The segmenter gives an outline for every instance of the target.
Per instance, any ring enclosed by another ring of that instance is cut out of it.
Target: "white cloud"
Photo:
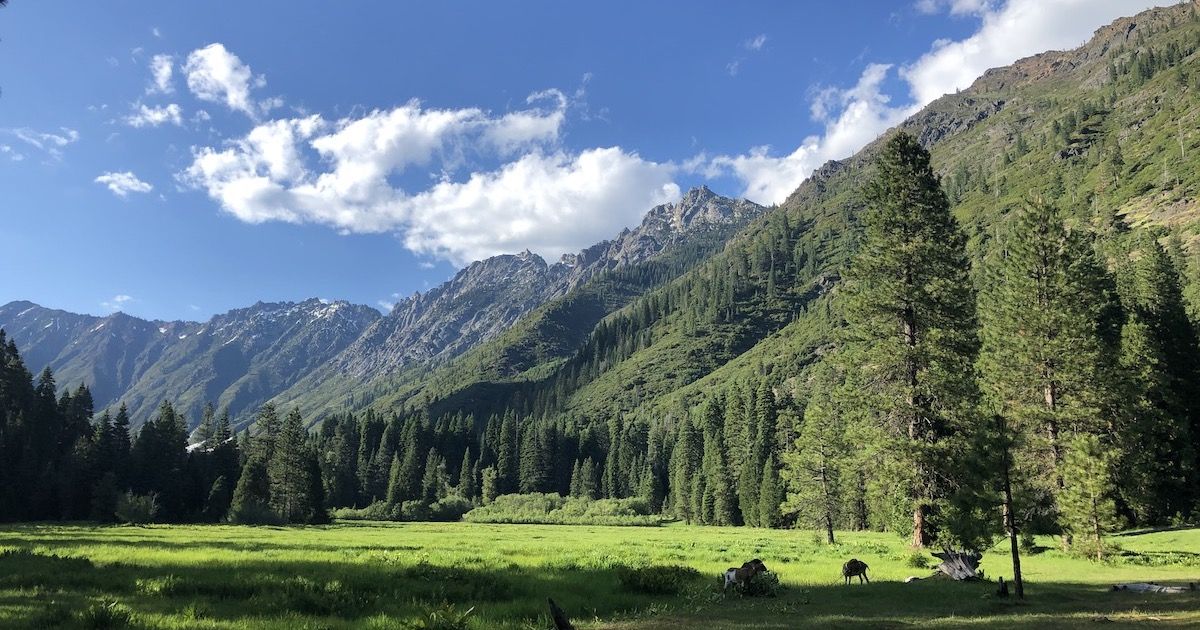
[[[760,34],[755,37],[746,41],[743,45],[747,50],[756,51],[761,50],[768,40],[768,36],[765,34]]]
[[[163,54],[153,55],[150,64],[152,76],[152,83],[146,90],[147,94],[156,94],[154,93],[167,94],[173,92],[172,78],[173,78],[174,61],[171,55]]]
[[[975,33],[960,41],[936,41],[928,52],[913,63],[902,66],[898,72],[909,88],[909,103],[893,106],[881,87],[892,67],[885,64],[870,64],[854,87],[848,89],[828,88],[816,91],[809,109],[813,119],[825,123],[824,133],[805,138],[797,149],[785,156],[771,156],[770,147],[756,147],[741,156],[694,157],[689,166],[713,178],[730,172],[744,184],[744,196],[765,203],[780,203],[816,168],[827,160],[846,158],[890,128],[940,96],[968,87],[987,69],[1010,64],[1023,57],[1054,49],[1066,49],[1083,43],[1098,28],[1122,16],[1154,6],[1173,4],[1164,0],[1009,0],[999,7],[986,0],[931,0],[917,3],[917,9],[935,12],[946,6],[953,13],[979,15],[981,22]]]
[[[675,166],[646,161],[617,147],[569,153],[556,147],[569,99],[555,89],[530,95],[529,104],[548,103],[498,116],[475,108],[449,110],[425,109],[417,101],[328,123],[320,115],[266,122],[222,148],[194,148],[192,164],[179,177],[183,183],[203,190],[228,212],[246,223],[276,221],[323,224],[345,232],[399,232],[410,249],[461,263],[499,253],[529,248],[550,258],[574,251],[611,235],[638,219],[650,206],[677,197],[680,189],[671,181]],[[438,183],[412,194],[394,181],[416,169],[442,174]],[[474,157],[499,165],[477,170],[458,182],[450,177],[457,168],[472,163]],[[520,157],[504,162],[517,151]]]
[[[737,56],[733,60],[726,64],[726,71],[731,76],[737,76],[740,71],[742,63],[746,61],[749,55],[761,51],[764,47],[768,40],[767,34],[760,34],[744,41],[741,47],[749,53]]]
[[[46,154],[55,161],[62,158],[62,149],[69,145],[78,141],[80,136],[76,130],[61,126],[57,132],[42,132],[26,127],[20,128],[0,128],[0,133],[12,135],[26,144]]]
[[[126,124],[135,128],[148,127],[155,127],[169,123],[178,126],[182,125],[182,110],[179,105],[174,103],[159,107],[151,107],[139,103],[134,107],[134,112],[124,118]]]
[[[459,264],[501,253],[530,249],[551,260],[612,236],[628,225],[635,224],[650,207],[679,198],[680,189],[672,180],[676,167],[647,161],[618,147],[589,149],[576,155],[530,153],[492,173],[473,173],[465,183],[443,182],[403,202],[410,215],[403,242],[413,251],[435,255]]]
[[[106,310],[111,311],[119,311],[128,303],[134,300],[132,296],[124,294],[118,294],[109,299],[100,303],[100,306]]]
[[[966,15],[980,15],[991,9],[993,2],[990,0],[918,0],[915,5],[918,11],[925,14],[936,14],[948,8],[951,15],[961,16]]]
[[[265,77],[254,75],[249,67],[220,43],[214,43],[190,53],[182,69],[186,77],[188,88],[199,99],[211,102],[223,103],[232,110],[239,111],[256,120],[263,113],[279,104],[278,99],[268,99],[262,102],[256,101],[251,94],[251,89],[264,87],[266,83]]]
[[[11,161],[24,161],[25,156],[11,147],[10,145],[4,144],[0,144],[0,154],[7,155]]]
[[[151,28],[151,30],[152,35],[156,38],[162,38],[162,34],[160,30],[157,26],[155,26]]]
[[[122,198],[127,197],[129,193],[149,193],[154,187],[150,184],[141,180],[131,172],[126,171],[124,172],[107,172],[95,178],[94,182],[104,185],[114,194]]]

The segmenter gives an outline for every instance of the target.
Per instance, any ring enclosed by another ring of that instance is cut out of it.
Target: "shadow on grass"
[[[85,558],[65,557],[14,548],[0,553],[0,627],[75,627],[72,613],[99,601],[116,600],[136,613],[174,616],[182,620],[241,621],[253,626],[265,620],[296,616],[341,620],[353,625],[367,617],[414,618],[427,608],[448,603],[462,610],[473,607],[482,627],[495,627],[490,621],[549,625],[545,600],[549,596],[579,617],[601,617],[630,612],[671,598],[621,591],[616,568],[585,569],[461,567],[421,562],[399,566],[386,563],[281,559],[144,566],[121,563],[94,563]]]

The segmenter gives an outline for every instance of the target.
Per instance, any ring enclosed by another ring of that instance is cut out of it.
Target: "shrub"
[[[458,610],[453,604],[443,603],[438,606],[427,607],[419,618],[406,623],[406,627],[415,630],[467,630],[470,626],[470,617],[474,611],[473,607],[463,611]]]
[[[690,567],[675,565],[652,565],[643,567],[628,567],[622,566],[617,568],[617,575],[619,583],[624,590],[638,593],[656,595],[671,595],[679,593],[688,583],[697,579],[700,575],[698,571]]]
[[[450,495],[436,502],[430,506],[430,512],[429,516],[430,520],[437,521],[453,522],[461,520],[464,514],[468,512],[474,507],[470,500],[459,495]]]
[[[114,600],[106,600],[88,607],[79,613],[79,621],[82,626],[94,630],[103,630],[128,627],[132,620],[132,611],[127,607]]]
[[[640,498],[594,500],[564,497],[555,493],[503,494],[487,505],[475,508],[465,514],[464,519],[471,522],[488,523],[567,524],[596,525],[659,526],[662,520],[652,514],[648,502]]]
[[[736,585],[735,592],[746,597],[776,597],[782,589],[781,583],[777,574],[770,572],[755,575],[743,585]]]
[[[920,552],[913,552],[906,557],[905,562],[906,566],[913,568],[922,569],[929,568],[930,564],[929,557]]]
[[[139,525],[152,522],[158,513],[157,497],[154,493],[147,495],[136,495],[131,492],[128,492],[118,498],[115,513],[118,520],[125,523]]]
[[[363,508],[340,508],[333,510],[331,514],[335,519],[350,520],[401,520],[398,506],[394,506],[384,501],[376,501]]]

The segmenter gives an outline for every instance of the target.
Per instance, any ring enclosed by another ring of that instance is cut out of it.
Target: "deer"
[[[853,558],[845,563],[842,568],[842,574],[844,578],[844,584],[849,585],[853,576],[858,576],[861,585],[865,579],[866,583],[870,582],[869,578],[867,575],[868,565],[860,560]]]
[[[723,590],[725,590],[732,584],[744,587],[753,577],[759,574],[769,572],[764,563],[759,559],[754,559],[745,563],[739,568],[731,567],[724,572],[724,585]]]

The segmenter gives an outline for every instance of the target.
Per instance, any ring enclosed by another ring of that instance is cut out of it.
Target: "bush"
[[[79,621],[82,626],[94,630],[103,630],[128,627],[132,620],[132,613],[130,609],[114,600],[108,600],[93,605],[79,613]]]
[[[443,603],[439,606],[425,608],[421,617],[415,620],[406,622],[405,626],[414,630],[467,630],[470,626],[470,617],[474,610],[473,607],[461,612],[453,604]]]
[[[735,585],[735,592],[746,597],[776,597],[783,588],[777,574],[770,572],[760,573],[755,575],[743,585]]]
[[[156,516],[158,510],[156,494],[142,495],[136,495],[131,492],[128,492],[118,498],[115,513],[118,520],[125,523],[139,525],[152,522]]]
[[[651,512],[648,502],[640,498],[591,500],[582,498],[564,497],[555,493],[505,494],[498,497],[490,504],[473,509],[465,514],[464,519],[470,522],[487,523],[566,524],[593,525],[656,526],[661,525],[661,520]]]
[[[455,522],[461,520],[464,514],[473,509],[473,505],[471,501],[459,495],[450,495],[436,502],[430,506],[429,515],[430,520],[435,521]]]
[[[930,564],[930,561],[928,556],[921,552],[912,552],[905,560],[905,565],[911,568],[924,569],[929,568]]]
[[[690,567],[675,565],[653,565],[635,568],[622,566],[617,568],[617,576],[621,587],[625,590],[637,593],[656,595],[671,595],[679,593],[688,583],[696,580],[700,575],[698,571]]]
[[[350,520],[401,520],[400,510],[384,501],[376,501],[363,508],[340,508],[333,510],[331,514],[335,519]]]
[[[238,505],[234,505],[229,511],[228,520],[234,523],[246,525],[278,525],[283,523],[282,519],[272,510],[268,506],[256,503],[246,503]]]

